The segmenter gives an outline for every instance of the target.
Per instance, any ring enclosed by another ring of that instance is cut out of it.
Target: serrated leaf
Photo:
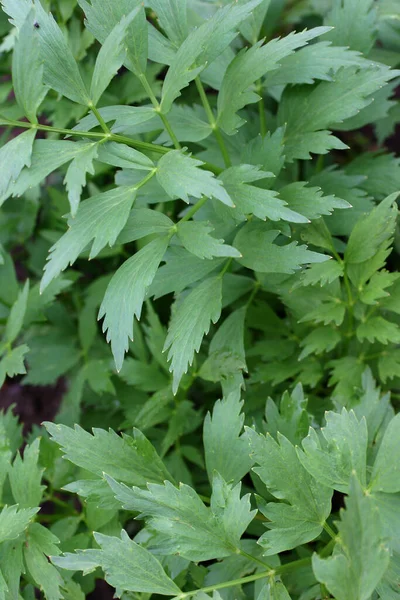
[[[151,171],[154,167],[154,162],[142,153],[132,148],[125,144],[114,142],[108,142],[104,144],[99,144],[98,160],[107,164],[126,169],[134,169],[142,171]]]
[[[377,14],[375,4],[373,0],[337,0],[333,4],[332,9],[325,18],[324,23],[333,27],[332,31],[326,36],[337,46],[347,46],[368,55],[375,41],[377,24],[376,19]]]
[[[36,132],[33,128],[19,135],[11,140],[0,149],[0,161],[2,165],[0,179],[0,206],[10,196],[16,181],[24,167],[31,167],[31,159]]]
[[[365,176],[359,186],[376,199],[382,199],[399,190],[400,186],[400,159],[392,154],[374,153],[370,152],[368,153],[363,153],[354,160],[347,166],[346,173],[355,176]]]
[[[233,167],[225,170],[221,176],[224,186],[235,205],[234,216],[238,215],[243,219],[252,214],[263,220],[270,219],[274,221],[285,220],[291,222],[304,223],[308,222],[308,219],[288,208],[285,200],[280,198],[278,192],[257,187],[248,183],[256,180],[263,179],[272,175],[272,173],[262,171],[257,168],[250,165],[243,164],[237,167]]]
[[[86,184],[86,173],[95,174],[93,162],[98,156],[99,148],[99,143],[95,142],[87,144],[84,150],[80,153],[78,157],[73,159],[68,168],[64,179],[64,183],[68,194],[68,198],[70,205],[71,216],[75,217],[79,207],[82,191]]]
[[[390,291],[386,291],[386,289],[391,287],[400,277],[399,273],[392,273],[382,270],[373,274],[369,282],[360,291],[360,299],[364,304],[371,305],[377,305],[377,300],[390,296]]]
[[[267,527],[271,530],[263,534],[259,542],[266,550],[265,555],[271,555],[290,549],[314,539],[321,533],[323,524],[331,511],[331,489],[317,482],[302,466],[296,453],[295,447],[282,435],[278,433],[278,442],[269,435],[265,437],[250,429],[246,429],[251,450],[251,455],[257,464],[254,470],[267,487],[269,492],[282,502],[273,502],[259,507],[268,520]]]
[[[121,369],[125,354],[129,346],[129,339],[133,339],[133,329],[134,317],[140,319],[143,302],[148,288],[152,282],[162,259],[168,246],[168,237],[160,237],[150,242],[124,263],[113,276],[108,286],[99,311],[98,319],[105,317],[103,323],[103,332],[107,332],[107,341],[111,343],[111,347],[117,369]]]
[[[157,546],[159,552],[166,555],[177,552],[183,557],[196,562],[229,556],[240,546],[240,538],[255,514],[250,509],[249,495],[240,498],[241,485],[231,486],[225,483],[217,473],[213,480],[213,489],[210,508],[206,507],[194,490],[190,487],[181,483],[178,489],[167,481],[164,485],[149,484],[147,491],[136,488],[131,489],[107,476],[107,479],[117,498],[126,510],[133,510],[140,513],[139,518],[149,517],[149,525],[160,534]]]
[[[45,486],[41,486],[41,479],[44,470],[38,466],[39,454],[40,438],[37,438],[33,443],[24,448],[23,460],[18,452],[9,472],[9,478],[12,492],[14,499],[21,508],[26,508],[39,506]]]
[[[292,33],[280,39],[276,38],[264,45],[262,40],[254,44],[250,49],[239,52],[226,71],[218,97],[218,111],[217,124],[228,134],[232,136],[245,121],[235,113],[248,104],[256,102],[260,97],[249,87],[268,72],[278,68],[280,60],[292,53],[295,49],[304,45],[312,39],[327,32],[329,28],[321,27],[298,33]]]
[[[258,40],[260,32],[271,2],[271,0],[262,0],[260,4],[254,8],[249,16],[240,25],[240,32],[246,39],[248,41],[253,44]]]
[[[96,106],[101,96],[108,86],[111,80],[116,74],[126,59],[127,43],[126,39],[129,27],[132,22],[139,13],[140,7],[138,6],[131,11],[127,16],[123,16],[119,22],[114,26],[102,45],[97,57],[91,81],[90,94],[91,102]]]
[[[342,264],[334,260],[329,260],[331,261],[312,265],[301,273],[298,285],[305,286],[313,286],[318,284],[322,287],[335,281],[343,275],[344,268]]]
[[[37,587],[45,593],[46,599],[51,600],[61,600],[63,596],[61,589],[63,582],[62,578],[57,569],[48,560],[48,555],[57,554],[60,552],[57,546],[59,540],[47,529],[37,523],[35,523],[30,526],[27,538],[27,543],[24,548],[24,557],[27,568]]]
[[[387,380],[397,377],[400,371],[400,349],[393,350],[391,348],[389,352],[382,352],[382,356],[378,359],[378,367],[379,375],[384,384]]]
[[[307,403],[301,384],[297,384],[291,393],[287,391],[283,394],[278,408],[277,404],[269,397],[267,401],[265,411],[266,425],[264,429],[277,440],[278,432],[283,435],[293,444],[298,444],[305,436],[308,430],[309,422],[309,417],[306,409]]]
[[[237,34],[236,30],[246,17],[250,15],[252,10],[260,4],[262,0],[250,0],[243,5],[239,5],[236,1],[217,10],[212,17],[190,33],[180,47],[173,60],[165,78],[162,92],[161,109],[164,114],[170,111],[173,102],[180,94],[181,90],[189,84],[206,66],[211,64],[226,49]]]
[[[365,495],[354,477],[351,482],[350,493],[346,500],[346,510],[341,512],[341,520],[338,525],[340,545],[338,544],[332,557],[324,559],[314,554],[312,560],[314,574],[318,580],[324,584],[337,600],[348,600],[350,597],[355,600],[368,600],[388,567],[389,561],[389,552],[384,540],[383,533],[378,510],[373,497]]]
[[[77,425],[73,429],[63,425],[46,422],[45,426],[55,442],[59,444],[67,460],[101,477],[104,471],[114,478],[132,485],[145,486],[148,481],[160,482],[171,478],[151,443],[137,430],[133,430],[134,438],[125,434],[119,436],[113,430],[93,429],[93,436]]]
[[[204,335],[208,332],[211,322],[216,323],[220,317],[222,301],[222,282],[220,277],[213,277],[207,279],[190,292],[176,309],[173,314],[165,343],[164,350],[168,350],[168,359],[170,363],[170,370],[173,374],[173,390],[175,395],[182,377],[192,363],[195,352],[198,352]]]
[[[350,204],[344,200],[337,198],[333,195],[325,196],[322,190],[317,187],[307,187],[305,182],[300,181],[288,185],[280,189],[279,193],[281,198],[285,201],[290,209],[297,212],[311,220],[317,219],[323,215],[330,215],[336,209],[346,209],[351,208]]]
[[[29,347],[24,344],[14,348],[10,351],[5,354],[0,360],[0,390],[5,380],[6,376],[13,377],[19,374],[26,374],[26,369],[24,363],[24,359],[25,355],[29,352]]]
[[[48,260],[45,266],[41,286],[41,291],[70,264],[73,264],[85,247],[93,241],[89,258],[94,258],[106,244],[112,246],[115,242],[117,237],[127,221],[131,207],[136,197],[136,188],[124,186],[115,188],[103,193],[95,195],[81,204],[77,216],[68,220],[69,230],[50,248]]]
[[[286,273],[290,274],[299,269],[301,265],[310,263],[327,261],[328,257],[322,254],[310,251],[305,245],[299,246],[297,242],[292,242],[285,245],[279,245],[274,243],[280,234],[280,230],[272,229],[273,224],[254,222],[250,222],[243,227],[237,234],[234,242],[236,247],[242,254],[242,258],[237,259],[243,266],[264,273]]]
[[[203,438],[206,464],[208,476],[211,482],[215,470],[228,482],[238,483],[249,471],[253,463],[251,458],[247,440],[243,433],[244,415],[241,411],[243,403],[236,394],[231,393],[228,397],[216,402],[213,409],[212,416],[208,412],[204,421]]]
[[[17,538],[22,533],[23,533],[36,513],[38,512],[39,508],[19,509],[17,505],[13,506],[4,506],[0,514],[0,543]]]
[[[199,199],[203,196],[216,198],[228,206],[234,206],[221,181],[210,172],[199,168],[203,163],[182,153],[180,150],[173,150],[164,155],[158,163],[156,176],[160,184],[171,198],[182,198],[185,202],[189,202],[189,195]]]
[[[187,9],[187,0],[149,0],[148,3],[150,7],[156,13],[159,24],[173,44],[178,47],[185,39],[188,34]]]
[[[312,321],[316,323],[320,323],[327,325],[333,323],[339,327],[342,323],[345,317],[346,309],[345,304],[338,299],[333,299],[321,303],[313,309],[306,313],[300,320],[300,322],[307,322]]]
[[[64,96],[75,102],[88,106],[91,102],[77,64],[70,48],[61,30],[51,14],[46,12],[38,0],[35,0],[35,19],[39,26],[36,30],[39,36],[40,44],[40,55],[43,62],[43,73],[44,83]]]
[[[249,163],[253,165],[259,165],[262,170],[266,172],[270,172],[277,177],[283,167],[285,161],[284,152],[284,126],[276,129],[273,133],[269,132],[263,137],[259,135],[248,142],[243,148],[241,158],[244,163]]]
[[[171,596],[178,596],[181,592],[177,585],[168,577],[159,561],[145,548],[131,540],[126,532],[122,530],[120,538],[99,533],[94,533],[96,542],[100,546],[100,550],[87,550],[79,551],[75,554],[68,553],[64,556],[53,558],[53,562],[60,567],[73,570],[81,570],[87,573],[93,570],[96,566],[100,566],[105,573],[105,580],[119,591],[124,590],[128,591]]]
[[[37,111],[47,93],[48,89],[43,83],[43,65],[40,59],[40,49],[38,32],[34,26],[35,18],[34,11],[31,10],[19,31],[18,37],[14,47],[12,64],[13,84],[15,96],[18,103],[22,109],[25,116],[33,123],[37,123]],[[28,7],[30,3],[25,3]]]
[[[312,476],[323,485],[330,487],[344,493],[348,493],[352,475],[356,475],[361,485],[365,487],[366,481],[366,472],[368,433],[365,419],[358,420],[353,411],[348,412],[344,407],[340,414],[329,411],[325,413],[326,426],[322,427],[318,434],[315,429],[311,428],[308,435],[302,442],[303,451],[297,452],[303,465]]]
[[[29,280],[27,280],[23,288],[20,292],[17,299],[11,309],[9,317],[8,316],[5,332],[5,339],[8,344],[12,344],[20,333],[23,323],[27,305],[29,290]]]
[[[398,470],[399,460],[399,446],[398,442],[400,433],[400,415],[396,415],[390,422],[386,430],[377,455],[372,472],[369,488],[374,491],[380,491],[388,493],[400,492],[400,478]]]
[[[240,257],[241,253],[233,247],[224,243],[224,239],[215,239],[210,233],[215,229],[205,221],[190,221],[178,224],[177,231],[177,235],[182,244],[188,251],[202,259],[211,259],[214,257]]]
[[[10,16],[10,23],[19,30],[23,25],[32,7],[31,3],[30,3],[25,0],[2,0],[1,3],[4,12]]]
[[[297,360],[302,360],[312,354],[318,355],[333,350],[342,339],[339,332],[331,327],[321,327],[315,329],[303,338],[300,343],[302,350]]]
[[[398,211],[396,203],[397,193],[389,196],[378,205],[369,213],[359,220],[352,231],[346,248],[345,259],[347,263],[360,263],[371,259],[381,247],[387,248],[393,235]],[[368,245],[364,242],[368,239]]]
[[[357,337],[360,341],[367,340],[372,343],[372,342],[377,341],[383,344],[390,342],[397,344],[400,343],[400,329],[398,325],[385,319],[380,316],[372,316],[357,326],[356,333]]]
[[[162,235],[168,233],[174,225],[174,222],[166,215],[159,211],[146,208],[140,208],[136,209],[132,209],[125,225],[118,237],[115,244],[125,244],[153,234]]]

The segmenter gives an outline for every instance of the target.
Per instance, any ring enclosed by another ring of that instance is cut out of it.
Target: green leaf
[[[122,18],[131,13],[135,9],[139,6],[139,12],[128,27],[126,37],[126,67],[138,75],[146,71],[147,61],[147,52],[148,38],[145,12],[141,0],[122,0],[117,3],[111,3],[107,0],[93,0],[92,5],[86,0],[78,0],[81,7],[85,14],[85,24],[87,28],[101,44],[104,44],[108,36],[116,25],[120,22]]]
[[[331,45],[331,42],[324,41],[311,44],[288,56],[283,59],[280,64],[280,68],[267,75],[264,80],[264,87],[292,84],[312,84],[317,80],[321,80],[332,81],[334,74],[342,67],[359,66],[364,68],[371,67],[373,63],[363,58],[360,53],[351,50],[347,47],[343,47],[335,45]]]
[[[181,483],[178,488],[167,482],[163,485],[149,484],[147,491],[136,488],[131,489],[107,476],[107,479],[117,498],[126,510],[133,510],[140,513],[139,518],[149,517],[149,526],[160,534],[157,545],[158,552],[167,555],[177,552],[183,557],[196,562],[229,556],[240,546],[240,538],[256,513],[250,510],[249,495],[240,498],[241,485],[231,486],[225,483],[217,473],[213,481],[213,489],[210,508],[206,507],[194,490],[190,487]]]
[[[40,42],[40,55],[43,62],[44,74],[44,83],[64,96],[75,102],[85,105],[89,105],[90,99],[77,64],[70,48],[61,30],[51,14],[46,12],[38,0],[35,0],[35,7],[36,21],[40,27],[37,30]]]
[[[188,34],[187,9],[187,0],[149,0],[148,4],[152,10],[156,13],[159,24],[173,44],[178,47],[186,38]]]
[[[360,341],[367,340],[372,343],[372,342],[377,341],[383,344],[387,344],[388,342],[392,342],[396,344],[400,343],[400,329],[398,325],[385,319],[380,316],[372,316],[357,326],[356,333],[357,337]]]
[[[317,154],[325,154],[330,148],[344,149],[348,147],[329,133],[326,129],[353,116],[372,101],[371,95],[397,74],[388,68],[381,66],[376,68],[358,70],[353,67],[340,69],[333,82],[322,82],[313,86],[295,86],[286,88],[279,106],[278,115],[278,124],[286,124],[286,140],[285,151],[287,160],[291,161],[295,158],[306,159],[310,158],[310,152]]]
[[[63,585],[63,580],[57,569],[48,561],[48,556],[60,553],[57,545],[60,541],[50,531],[37,523],[35,523],[30,526],[27,538],[27,543],[24,548],[24,556],[26,565],[30,575],[39,589],[43,591],[47,600],[60,600],[64,597],[60,589]]]
[[[11,309],[9,317],[7,321],[5,333],[5,339],[8,344],[12,344],[20,333],[23,323],[26,310],[29,291],[29,280],[27,280],[17,299]]]
[[[0,149],[0,160],[2,167],[0,177],[0,206],[11,195],[13,187],[23,168],[31,166],[31,159],[36,131],[32,129],[24,132],[11,140]]]
[[[331,510],[331,502],[332,490],[316,481],[304,468],[300,462],[295,448],[285,437],[278,433],[278,441],[274,440],[269,434],[265,437],[250,429],[246,429],[251,449],[251,456],[258,465],[254,470],[267,487],[269,492],[282,502],[274,502],[258,506],[268,520],[267,526],[271,531],[265,532],[258,542],[266,549],[265,555],[272,555],[298,546],[314,539],[320,534],[323,525]]]
[[[24,363],[24,359],[25,355],[29,352],[29,348],[26,344],[15,347],[4,355],[0,360],[0,389],[5,381],[6,376],[13,377],[19,374],[25,374],[26,371]]]
[[[180,91],[190,83],[204,68],[212,63],[229,45],[236,36],[238,27],[251,12],[263,0],[249,0],[245,4],[239,5],[236,1],[217,10],[212,17],[191,32],[179,48],[165,77],[162,93],[161,109],[164,114],[170,111],[173,101],[180,95]]]
[[[228,397],[216,402],[213,409],[212,416],[208,412],[204,421],[203,438],[206,466],[209,479],[211,481],[215,470],[228,482],[238,483],[249,471],[253,463],[249,452],[247,439],[242,433],[244,421],[244,415],[241,411],[243,404],[239,399],[238,395],[232,393]]]
[[[312,354],[321,354],[325,352],[329,352],[335,348],[342,338],[339,332],[331,327],[321,327],[315,329],[303,338],[300,343],[302,350],[297,360],[302,360]]]
[[[77,425],[73,429],[63,425],[46,422],[45,425],[52,438],[61,448],[67,460],[101,477],[104,471],[114,478],[132,485],[145,486],[149,481],[160,482],[171,477],[150,442],[137,430],[133,430],[134,438],[125,434],[120,436],[111,430],[93,429],[93,436]]]
[[[217,239],[209,234],[215,229],[204,221],[191,221],[179,223],[177,229],[177,235],[182,244],[188,251],[202,259],[211,259],[214,257],[241,257],[241,253],[233,247],[225,244],[223,239]]]
[[[93,162],[98,156],[99,149],[100,147],[98,142],[86,144],[85,149],[80,153],[78,157],[74,158],[68,168],[64,180],[68,194],[68,199],[70,204],[71,216],[75,217],[77,213],[81,197],[82,191],[86,184],[86,173],[95,174]]]
[[[248,18],[243,21],[240,25],[239,29],[241,34],[246,38],[246,40],[253,44],[257,42],[265,18],[271,2],[271,0],[261,0],[263,1],[254,8]]]
[[[20,30],[14,48],[12,65],[13,83],[14,91],[16,99],[26,117],[33,123],[37,123],[37,111],[47,93],[48,89],[43,83],[43,65],[40,59],[40,49],[38,32],[34,26],[35,18],[34,11],[31,10]]]
[[[312,560],[314,574],[318,580],[324,584],[337,600],[368,600],[388,567],[389,559],[389,552],[385,542],[378,511],[373,496],[364,495],[354,476],[351,483],[350,493],[346,500],[346,510],[341,510],[341,520],[338,525],[340,542],[337,546],[332,557],[324,559],[314,554]]]
[[[30,3],[25,0],[2,0],[1,2],[4,12],[10,16],[10,23],[19,30],[23,27],[24,23],[30,12],[32,7],[31,3]]]
[[[382,491],[388,493],[400,492],[400,479],[398,471],[399,457],[399,445],[398,443],[400,431],[400,415],[396,415],[390,422],[386,430],[379,449],[374,465],[371,477],[369,488],[374,491]]]
[[[373,0],[336,0],[333,4],[332,9],[325,18],[325,24],[334,27],[327,37],[337,46],[347,46],[354,50],[357,50],[367,55],[370,51],[374,43],[376,35],[376,8]]]
[[[344,200],[337,198],[333,195],[325,196],[322,190],[317,187],[306,187],[306,182],[294,182],[282,188],[279,191],[280,196],[292,210],[297,212],[311,220],[317,219],[323,215],[330,215],[336,209],[346,209],[351,208],[350,204]]]
[[[104,193],[95,195],[81,204],[76,218],[68,217],[69,230],[50,248],[48,260],[45,266],[43,279],[40,286],[42,292],[54,278],[70,264],[73,264],[85,247],[93,241],[89,258],[94,258],[108,243],[111,247],[115,242],[119,233],[123,228],[128,218],[130,210],[136,196],[136,189],[126,186],[114,188]]]
[[[379,376],[384,383],[386,383],[387,379],[391,379],[398,376],[399,371],[400,367],[400,349],[393,350],[391,348],[389,352],[382,352],[382,356],[379,358],[378,365]]]
[[[265,172],[271,172],[276,178],[282,170],[285,161],[284,152],[284,126],[276,129],[273,133],[269,132],[263,138],[260,134],[244,145],[241,156],[242,162],[257,165]]]
[[[23,533],[36,513],[38,512],[39,508],[19,509],[17,505],[13,506],[5,506],[0,513],[0,543],[4,542],[8,540],[13,540]]]
[[[382,199],[396,192],[400,189],[400,158],[391,154],[371,153],[363,153],[350,163],[346,169],[346,173],[356,176],[365,176],[360,185],[367,193],[377,199]]]
[[[210,172],[199,168],[203,162],[185,155],[181,150],[173,150],[164,155],[160,160],[157,167],[157,179],[170,198],[180,198],[189,204],[189,195],[199,198],[203,196],[212,197],[216,198],[228,206],[233,206],[231,199],[223,187],[222,182],[218,179]]]
[[[377,300],[387,297],[391,295],[386,289],[391,287],[400,277],[400,273],[393,273],[383,270],[374,273],[370,280],[363,289],[361,287],[359,298],[365,304],[370,305],[374,305],[378,304]]]
[[[126,40],[129,26],[139,13],[141,7],[137,6],[126,16],[122,17],[120,21],[116,24],[103,43],[97,57],[93,73],[90,90],[90,94],[91,102],[96,106],[103,93],[126,59],[127,42]]]
[[[276,38],[264,45],[262,40],[254,44],[250,49],[239,52],[226,71],[218,97],[218,112],[217,123],[229,135],[234,134],[240,126],[244,124],[245,120],[235,114],[246,105],[257,101],[260,97],[249,87],[268,72],[279,68],[279,61],[293,52],[297,48],[305,45],[312,39],[327,32],[330,28],[320,27],[299,33],[292,33],[280,39]]]
[[[161,237],[152,241],[124,263],[113,276],[109,284],[99,311],[98,319],[104,317],[103,332],[107,332],[107,341],[111,343],[111,347],[117,369],[120,370],[122,366],[125,352],[127,352],[129,345],[129,339],[133,339],[133,333],[134,315],[139,321],[144,299],[148,288],[152,282],[162,259],[168,246],[169,237]]]
[[[308,435],[302,442],[303,452],[299,451],[299,457],[303,465],[312,476],[323,485],[333,488],[344,493],[349,493],[349,486],[352,475],[356,475],[361,485],[365,487],[366,483],[366,470],[368,433],[365,419],[358,420],[353,411],[348,412],[344,407],[340,414],[329,411],[325,413],[326,425],[318,433],[311,427]]]
[[[100,161],[110,165],[127,169],[136,169],[142,171],[149,171],[154,169],[154,162],[142,153],[124,144],[113,142],[107,142],[107,143],[99,145],[99,152],[98,156]]]
[[[55,383],[58,378],[68,372],[79,360],[79,352],[77,347],[75,338],[66,334],[65,330],[61,330],[55,328],[45,334],[41,335],[36,335],[29,340],[29,345],[30,352],[28,356],[28,361],[29,367],[28,374],[24,379],[24,384],[39,385],[44,385]]]
[[[220,317],[222,300],[222,282],[220,277],[213,277],[207,279],[190,292],[175,310],[172,317],[165,343],[164,350],[168,350],[168,359],[171,363],[170,370],[173,374],[173,390],[176,395],[183,374],[187,372],[188,366],[192,364],[195,352],[198,352],[204,335],[209,332],[210,322],[216,323]]]
[[[283,220],[300,223],[305,223],[309,220],[300,214],[289,209],[285,200],[280,198],[278,192],[257,187],[247,183],[257,180],[264,179],[271,176],[272,173],[260,171],[258,167],[254,167],[250,165],[243,164],[237,167],[233,167],[225,170],[221,176],[225,188],[235,205],[235,211],[231,213],[236,217],[238,215],[244,220],[249,214],[253,214],[260,219],[264,220],[269,219],[276,221]]]
[[[329,262],[317,263],[302,271],[298,285],[305,286],[313,286],[318,284],[322,287],[335,281],[343,275],[344,268],[343,265],[335,260],[330,260]]]
[[[105,580],[119,591],[123,590],[148,594],[155,594],[171,596],[176,596],[182,592],[173,581],[168,577],[159,561],[148,550],[131,540],[126,532],[121,530],[121,539],[99,533],[94,533],[96,542],[100,546],[100,550],[88,550],[78,551],[76,555],[67,553],[64,557],[53,558],[53,562],[60,567],[75,570],[79,569],[87,573],[93,570],[97,566],[101,566],[105,574]]]
[[[386,249],[390,243],[394,233],[398,211],[396,203],[397,193],[389,196],[379,204],[369,213],[357,222],[351,234],[346,248],[345,257],[346,262],[351,264],[364,262],[372,258],[377,252],[382,247]],[[368,238],[368,245],[364,242]]]
[[[264,273],[293,273],[297,270],[304,264],[327,261],[328,257],[322,254],[310,251],[305,245],[299,246],[297,242],[292,242],[285,245],[279,245],[274,242],[281,232],[271,228],[275,225],[266,223],[254,222],[250,222],[240,229],[234,241],[235,246],[242,254],[242,258],[236,260],[246,267]]]
[[[37,438],[33,443],[24,448],[23,460],[18,452],[9,473],[9,478],[12,492],[14,499],[21,508],[26,508],[39,506],[45,486],[41,486],[41,479],[44,470],[38,466],[39,454],[40,438]]]
[[[286,390],[282,396],[278,409],[277,404],[270,398],[268,398],[265,409],[266,431],[277,440],[278,432],[283,435],[294,445],[300,443],[307,433],[309,424],[309,417],[306,409],[307,405],[307,400],[304,396],[303,389],[301,384],[297,384],[291,393]]]
[[[159,211],[146,208],[140,208],[136,209],[132,209],[125,225],[118,237],[115,244],[125,244],[153,234],[162,235],[168,233],[174,225],[174,222],[166,215]]]

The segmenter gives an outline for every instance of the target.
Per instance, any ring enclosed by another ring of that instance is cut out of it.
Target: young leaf
[[[183,245],[188,251],[202,259],[211,259],[214,257],[241,257],[241,253],[233,247],[225,244],[223,239],[217,239],[210,235],[214,228],[203,221],[190,221],[179,223],[177,229],[177,235]]]
[[[71,100],[86,106],[90,104],[90,99],[77,64],[70,48],[61,30],[51,14],[46,12],[39,1],[35,0],[35,7],[36,21],[40,27],[37,30],[40,41],[40,53],[44,69],[44,83]]]
[[[4,506],[0,514],[0,543],[17,538],[22,533],[23,533],[36,513],[38,512],[39,508],[19,509],[17,505],[13,506]]]
[[[257,222],[250,222],[243,227],[237,234],[234,242],[236,247],[242,254],[242,258],[236,259],[244,266],[259,272],[268,273],[294,273],[303,264],[319,262],[323,262],[327,260],[327,256],[308,250],[306,246],[298,246],[297,242],[291,242],[290,244],[280,245],[274,243],[275,239],[280,235],[279,231],[271,228],[273,225]]]
[[[31,10],[20,30],[14,48],[12,65],[13,83],[15,95],[18,103],[21,107],[26,117],[33,123],[37,123],[37,110],[47,93],[48,89],[43,83],[43,65],[40,59],[40,52],[38,32],[34,26],[35,18],[34,11]]]
[[[259,466],[253,468],[270,491],[276,498],[286,502],[273,502],[259,507],[268,520],[267,526],[271,530],[264,533],[259,542],[266,550],[266,555],[271,555],[290,549],[314,539],[320,534],[323,525],[331,510],[331,489],[317,482],[302,466],[296,453],[295,447],[280,433],[276,442],[270,435],[264,436],[257,434],[253,429],[246,429],[251,449],[251,456]]]
[[[92,247],[90,253],[90,258],[94,258],[106,244],[113,245],[118,235],[127,221],[131,207],[136,195],[135,189],[131,187],[117,187],[106,192],[98,194],[82,203],[76,217],[68,219],[69,229],[50,249],[41,284],[41,291],[70,264],[73,264],[85,247],[93,240]]]
[[[350,597],[355,600],[364,600],[370,597],[388,567],[389,559],[389,550],[386,545],[378,510],[372,496],[364,495],[362,489],[354,476],[351,483],[350,493],[346,501],[346,510],[341,510],[341,520],[338,525],[340,545],[331,558],[323,559],[314,553],[312,561],[313,570],[317,579],[324,584],[337,600],[348,600]]]
[[[239,52],[226,71],[218,97],[218,113],[217,122],[224,131],[231,136],[245,121],[240,117],[236,113],[246,105],[257,101],[259,97],[254,91],[249,89],[252,84],[270,71],[278,68],[280,60],[292,53],[297,48],[305,45],[312,39],[327,32],[330,28],[321,27],[298,33],[292,33],[280,39],[276,38],[264,45],[262,40],[253,45],[250,49]]]
[[[31,166],[31,159],[36,132],[33,128],[17,136],[11,140],[0,149],[0,162],[2,166],[0,173],[0,207],[11,194],[17,180],[23,168]]]
[[[224,188],[221,181],[210,172],[198,168],[203,162],[183,154],[180,150],[173,150],[164,155],[159,161],[156,175],[160,184],[171,198],[180,198],[188,203],[189,199],[188,194],[198,199],[202,196],[213,197],[218,199],[225,204],[233,207],[233,203]]]
[[[307,437],[302,442],[303,452],[299,451],[298,455],[302,464],[313,477],[323,485],[333,488],[344,493],[348,493],[352,475],[356,475],[361,485],[365,487],[366,481],[366,470],[368,433],[365,419],[358,420],[353,412],[343,409],[340,414],[329,411],[325,414],[326,426],[321,429],[320,435],[311,427]]]
[[[133,330],[134,316],[140,319],[143,302],[148,288],[152,282],[162,259],[168,246],[168,237],[164,236],[153,240],[123,264],[112,277],[99,311],[98,319],[104,317],[103,332],[107,332],[107,341],[111,343],[111,347],[117,369],[121,370],[125,353],[129,348],[128,340],[133,338]]]
[[[141,486],[145,486],[149,481],[160,482],[171,478],[151,443],[137,430],[133,430],[134,438],[125,434],[121,437],[111,430],[93,429],[93,436],[77,425],[73,429],[63,425],[46,422],[45,425],[53,440],[59,445],[65,454],[65,458],[80,467],[100,477],[105,471],[113,477],[128,484]]]
[[[6,353],[0,360],[0,388],[1,388],[6,378],[6,376],[13,377],[17,375],[26,373],[26,369],[24,363],[24,359],[25,355],[29,352],[29,347],[24,344],[14,348],[9,352]]]
[[[209,479],[211,482],[215,470],[228,482],[238,483],[249,471],[253,463],[246,438],[242,433],[244,420],[244,415],[241,411],[243,404],[239,399],[237,395],[232,393],[226,398],[217,401],[214,406],[212,416],[208,412],[204,422],[203,437],[206,465]]]
[[[181,378],[193,361],[195,351],[198,352],[204,335],[208,332],[211,322],[216,323],[221,315],[222,292],[222,284],[221,277],[213,277],[207,279],[191,291],[176,309],[173,314],[165,343],[164,350],[168,350],[168,360],[171,361],[170,370],[173,374],[173,389],[175,395],[177,391]]]
[[[41,478],[44,471],[38,465],[40,440],[38,437],[33,443],[25,447],[23,460],[18,452],[9,473],[9,479],[14,500],[18,503],[21,508],[28,508],[34,506],[39,506],[45,486],[41,486]]]
[[[103,93],[124,62],[126,57],[126,50],[127,44],[126,40],[128,27],[139,13],[140,7],[136,7],[126,16],[122,17],[120,21],[116,24],[105,40],[101,48],[97,57],[91,82],[90,93],[91,102],[96,106]]]

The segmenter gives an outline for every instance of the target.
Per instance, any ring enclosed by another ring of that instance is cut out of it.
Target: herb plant
[[[93,592],[96,580],[103,577],[123,600],[155,597],[274,600],[393,600],[400,597],[399,495],[400,423],[395,408],[400,388],[400,279],[397,270],[398,251],[397,196],[400,189],[400,160],[385,147],[400,118],[395,92],[400,74],[400,6],[396,0],[221,0],[1,0],[1,12],[0,153],[0,388],[6,390],[15,375],[22,385],[50,386],[62,378],[67,390],[55,420],[30,431],[23,452],[21,427],[11,410],[0,415],[0,600],[32,600],[39,589],[46,600],[81,600]]]

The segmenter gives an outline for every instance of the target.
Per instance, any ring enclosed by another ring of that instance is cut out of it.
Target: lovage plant
[[[145,600],[154,596],[268,600],[367,600],[399,598],[399,421],[389,397],[398,399],[400,386],[400,281],[396,266],[398,253],[397,196],[400,190],[400,160],[384,147],[400,119],[396,90],[400,73],[400,6],[396,0],[220,0],[1,0],[1,42],[0,122],[3,144],[0,150],[0,389],[8,390],[15,375],[20,386],[48,386],[60,381],[66,390],[54,422],[33,429],[21,456],[21,429],[11,411],[1,415],[0,599],[30,600],[39,589],[47,600],[85,598],[104,577],[119,597]]]

